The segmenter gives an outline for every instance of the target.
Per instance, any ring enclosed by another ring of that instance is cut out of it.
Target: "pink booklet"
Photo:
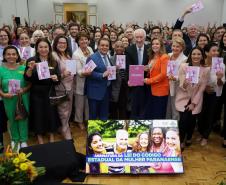
[[[193,14],[195,12],[197,12],[203,9],[204,7],[204,6],[201,0],[197,1],[196,3],[192,4],[192,10]]]
[[[108,66],[107,68],[107,72],[108,70],[110,74],[109,73],[108,80],[116,80],[116,66]]]
[[[190,83],[197,84],[199,80],[200,67],[194,66],[187,66],[186,71],[186,81],[187,79]]]
[[[179,65],[178,62],[171,60],[170,60],[167,65],[167,76],[170,76],[171,75],[175,77],[179,77],[178,76]]]
[[[130,65],[129,68],[129,85],[132,86],[143,86],[144,84],[144,65]]]
[[[47,61],[42,61],[44,62],[37,63],[36,66],[39,80],[47,79],[50,78],[50,73],[48,63]]]
[[[20,88],[20,80],[18,80],[12,79],[8,81],[8,93],[15,95],[16,95],[18,90],[20,90],[21,86]]]
[[[26,60],[31,57],[31,47],[30,46],[28,47],[21,47],[20,50],[21,54],[21,58],[24,60]]]
[[[215,73],[220,72],[224,72],[224,68],[225,68],[223,61],[223,58],[221,57],[213,57],[212,60],[212,65],[211,70]]]
[[[85,65],[83,68],[83,71],[88,71],[89,70],[93,71],[96,67],[96,65],[93,60],[91,60],[86,64]]]
[[[76,61],[74,60],[67,60],[66,63],[66,70],[68,71],[73,75],[77,74],[76,73]]]
[[[124,55],[116,55],[116,65],[119,66],[119,69],[125,69],[126,67],[126,56]]]

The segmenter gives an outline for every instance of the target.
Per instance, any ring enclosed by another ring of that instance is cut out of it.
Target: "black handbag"
[[[51,105],[59,105],[64,102],[69,100],[69,96],[67,91],[63,83],[61,81],[60,84],[58,86],[57,93],[55,87],[57,86],[53,85],[52,85],[49,92],[49,100]],[[61,89],[59,88],[60,86],[61,88]]]
[[[28,117],[28,113],[23,103],[21,93],[20,95],[19,93],[16,107],[15,116],[15,120],[22,120]]]

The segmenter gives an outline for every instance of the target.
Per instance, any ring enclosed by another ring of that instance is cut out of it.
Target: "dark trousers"
[[[148,102],[145,109],[145,119],[164,119],[166,118],[166,114],[167,106],[168,96],[156,96],[150,95],[147,100]]]
[[[226,114],[226,108],[224,108],[224,116],[223,129],[223,134],[222,132],[224,139],[225,141],[226,139],[226,116],[225,118]]]
[[[146,107],[148,92],[150,95],[150,90],[147,89],[149,88],[145,85],[146,86],[136,87],[132,87],[131,96],[131,113],[130,118],[133,119],[144,119],[145,107]]]
[[[192,112],[190,111],[186,111],[184,112],[179,112],[180,114],[179,126],[180,140],[181,143],[184,142],[185,138],[185,136],[187,140],[191,140],[192,138],[192,137],[196,123],[196,119],[197,115],[192,115]]]
[[[0,100],[0,154],[3,150],[3,148],[1,148],[3,145],[3,134],[7,129],[7,117],[5,111],[4,105],[2,100]]]
[[[220,97],[217,97],[216,108],[214,112],[214,123],[215,123],[220,120],[221,120],[221,115],[223,107],[224,104],[225,106],[226,98],[226,84],[224,84],[223,87],[222,93]]]
[[[217,100],[216,93],[208,94],[209,93],[204,93],[203,101],[202,110],[198,117],[198,129],[203,138],[208,139],[209,136],[211,132],[213,127],[214,117],[214,110],[215,112]]]
[[[89,119],[92,120],[100,119],[101,120],[106,120],[108,119],[109,109],[109,88],[107,88],[104,98],[102,100],[88,99],[89,107]]]
[[[118,101],[116,102],[112,102],[111,100],[110,104],[110,108],[109,106],[110,111],[110,115],[109,118],[111,119],[122,120],[129,119],[129,117],[127,115],[127,84],[124,83],[124,80],[121,85],[119,94]]]

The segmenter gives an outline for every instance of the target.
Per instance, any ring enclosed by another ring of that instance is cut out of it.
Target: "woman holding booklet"
[[[128,88],[126,74],[125,65],[126,67],[126,58],[124,54],[125,50],[122,41],[116,41],[114,47],[115,54],[111,58],[112,64],[116,66],[117,66],[116,76],[116,80],[112,81],[112,89],[110,103],[110,118],[113,119],[125,119],[128,117],[127,114],[127,100]]]
[[[3,131],[4,133],[7,129],[7,117],[5,111],[4,104],[1,97],[0,98],[0,116],[1,114],[0,119],[0,154],[2,150],[3,152]],[[3,29],[0,29],[0,67],[2,64],[3,56],[2,56],[4,48],[8,46],[10,43],[11,45],[11,40],[10,33],[7,31]]]
[[[18,99],[18,95],[22,95],[22,100],[27,112],[29,111],[28,91],[30,86],[25,81],[23,76],[25,68],[26,67],[19,65],[21,60],[17,48],[14,46],[6,46],[3,52],[3,64],[0,68],[0,95],[3,99],[4,104],[6,113],[9,121],[9,126],[11,137],[11,147],[13,148],[17,145],[18,151],[20,147],[26,147],[28,138],[28,120],[27,118],[19,120],[15,120],[15,115],[17,104]]]
[[[179,71],[179,87],[176,96],[175,102],[176,108],[180,112],[179,128],[181,147],[183,150],[184,146],[185,137],[186,139],[186,145],[191,145],[191,141],[193,133],[195,127],[196,119],[197,115],[201,112],[202,107],[203,95],[209,76],[210,68],[205,66],[205,57],[204,53],[200,47],[196,47],[191,50],[191,52],[185,64],[181,64]]]
[[[150,85],[151,87],[151,96],[149,97],[149,101],[145,110],[146,111],[145,116],[146,119],[165,119],[167,106],[167,102],[169,91],[169,82],[167,76],[167,65],[169,58],[165,51],[165,49],[163,43],[160,39],[156,38],[153,38],[151,42],[151,47],[149,53],[149,64],[148,64],[150,68],[149,74],[149,78],[145,78],[143,83]]]
[[[53,53],[52,53],[54,58],[57,62],[61,72],[61,83],[63,83],[56,86],[55,85],[56,94],[62,94],[62,93],[65,89],[68,93],[68,101],[63,102],[57,106],[59,116],[61,120],[62,127],[61,128],[61,132],[64,138],[69,140],[72,139],[71,132],[69,125],[69,121],[72,109],[73,95],[74,84],[74,80],[73,67],[75,68],[77,66],[73,65],[70,70],[70,66],[68,64],[72,62],[73,63],[75,64],[75,61],[71,60],[70,54],[69,53],[68,40],[65,36],[61,35],[59,35],[54,39],[53,46]],[[63,85],[65,88],[64,90]]]
[[[174,38],[172,42],[172,53],[169,53],[170,60],[168,63],[167,70],[167,74],[169,81],[170,89],[170,93],[168,97],[167,111],[166,116],[167,119],[172,119],[179,120],[179,114],[175,106],[175,99],[176,93],[179,87],[179,83],[178,78],[179,68],[182,63],[186,62],[187,57],[183,54],[183,52],[185,48],[185,43],[183,39],[179,37],[178,38]],[[169,69],[172,65],[172,71],[169,70]]]
[[[225,32],[222,37],[220,43],[220,56],[223,57],[224,61],[224,64],[226,64],[226,32]],[[221,102],[221,104],[224,104],[225,106],[226,102],[226,84],[224,84],[222,94],[220,98]],[[223,135],[224,139],[223,142],[222,147],[226,148],[226,119],[224,119],[223,125]],[[224,118],[226,117],[226,109],[224,109]],[[219,112],[221,113],[221,109]]]
[[[37,136],[39,145],[44,143],[43,136],[44,134],[49,133],[49,141],[54,143],[54,132],[56,132],[60,125],[60,121],[56,106],[50,105],[49,94],[51,87],[59,83],[60,78],[60,74],[57,62],[53,59],[51,46],[49,42],[46,38],[39,38],[35,46],[35,56],[27,60],[24,78],[32,84],[30,92],[30,114],[29,120],[31,128]],[[45,71],[45,74],[43,74],[39,71]]]
[[[88,100],[86,95],[84,95],[84,87],[86,76],[90,75],[92,70],[91,68],[85,68],[86,61],[87,59],[93,52],[92,48],[88,46],[89,39],[89,35],[86,34],[81,32],[77,37],[77,42],[79,46],[77,50],[74,52],[72,57],[76,62],[76,78],[75,97],[75,114],[74,121],[78,123],[79,127],[83,130],[85,129],[84,125],[84,121],[87,121],[89,116],[89,109]]]
[[[225,66],[223,62],[223,58],[218,58],[219,56],[219,48],[217,44],[215,43],[208,43],[204,48],[205,53],[207,57],[206,58],[206,66],[210,67],[211,69],[210,75],[208,79],[207,85],[204,93],[202,110],[199,119],[198,124],[199,122],[199,131],[201,135],[199,139],[201,146],[203,146],[207,145],[208,138],[211,132],[213,126],[214,116],[215,108],[216,110],[217,97],[221,96],[222,91],[224,82],[225,82]]]
[[[21,33],[19,37],[19,47],[18,45],[19,53],[23,63],[25,64],[26,60],[31,57],[35,55],[35,52],[34,47],[33,49],[30,45],[30,39],[28,34],[26,33]]]

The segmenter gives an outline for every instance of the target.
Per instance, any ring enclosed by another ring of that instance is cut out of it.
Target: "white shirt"
[[[75,52],[78,48],[78,46],[74,38],[70,36],[69,36],[71,40],[72,53],[74,53],[74,50]]]
[[[138,65],[140,65],[144,64],[143,63],[143,57],[144,49],[144,45],[140,48],[136,45],[138,57]],[[139,52],[142,52],[141,53],[141,63],[139,64]],[[140,51],[139,51],[139,50],[140,50]]]

